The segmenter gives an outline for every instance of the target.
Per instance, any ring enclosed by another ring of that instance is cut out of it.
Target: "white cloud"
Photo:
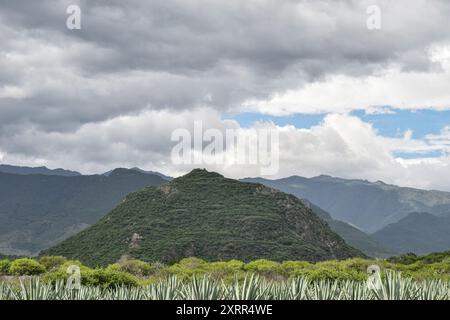
[[[205,128],[215,128],[223,132],[228,128],[239,129],[237,122],[221,119],[219,113],[211,109],[198,109],[192,112],[153,111],[135,115],[123,116],[102,122],[85,125],[75,132],[52,133],[31,129],[25,130],[20,134],[15,135],[9,143],[16,148],[3,149],[3,161],[25,165],[46,165],[50,167],[58,167],[62,166],[88,173],[97,173],[121,166],[131,167],[137,166],[150,170],[157,170],[170,175],[182,174],[195,167],[204,167],[221,172],[227,176],[234,177],[260,176],[260,167],[252,165],[227,166],[202,164],[198,165],[174,165],[171,161],[171,150],[175,143],[170,140],[171,133],[178,128],[185,128],[192,132],[194,121],[202,120]],[[256,123],[251,128],[271,128],[279,131],[280,143],[280,171],[273,178],[293,175],[310,176],[325,174],[347,178],[378,180],[405,186],[450,190],[450,181],[442,178],[450,172],[450,159],[448,155],[437,158],[409,159],[396,158],[394,152],[423,152],[435,150],[449,150],[450,128],[443,128],[441,135],[430,135],[421,140],[415,140],[408,134],[398,138],[381,137],[371,125],[354,116],[338,114],[330,114],[319,124],[308,129],[300,129],[293,126],[277,126],[272,123]],[[29,150],[27,154],[21,151]]]
[[[332,76],[324,80],[311,83],[297,90],[291,90],[283,94],[277,94],[269,100],[249,100],[244,105],[252,111],[275,115],[285,115],[299,113],[315,113],[334,112],[343,113],[358,109],[365,109],[370,113],[378,113],[388,110],[383,106],[389,106],[399,109],[425,109],[446,110],[450,109],[450,93],[448,84],[450,83],[450,68],[446,67],[445,69],[439,69],[427,72],[413,71],[408,72],[395,68],[384,70],[375,75],[356,77],[341,75]]]
[[[178,128],[186,128],[192,132],[194,121],[201,119],[205,122],[205,128],[216,128],[223,130],[228,127],[237,127],[236,123],[232,121],[221,121],[217,111],[209,109],[198,109],[191,111],[174,112],[170,111],[148,111],[134,115],[122,116],[96,123],[85,124],[75,131],[61,132],[48,132],[36,127],[22,127],[20,132],[11,137],[0,137],[0,144],[5,146],[2,150],[4,154],[3,162],[8,163],[26,165],[46,165],[50,167],[62,167],[71,168],[86,173],[99,173],[117,167],[131,167],[138,166],[144,168],[157,170],[175,175],[179,173],[178,169],[170,164],[170,151],[173,145],[170,139],[172,131]]]
[[[279,176],[298,174],[308,176],[325,173],[338,176],[379,180],[406,185],[450,189],[450,182],[442,181],[449,168],[449,129],[444,129],[441,134],[415,141],[410,133],[395,139],[380,136],[371,125],[345,113],[354,109],[364,109],[369,113],[391,112],[385,106],[407,109],[429,108],[450,109],[450,30],[449,26],[450,4],[448,0],[412,1],[332,0],[304,1],[280,0],[246,1],[234,0],[217,2],[166,0],[143,1],[135,0],[81,1],[83,29],[72,33],[65,28],[65,12],[70,0],[2,1],[0,7],[0,34],[2,41],[0,52],[0,160],[15,164],[63,167],[90,173],[105,171],[118,166],[138,166],[175,175],[191,169],[170,164],[170,132],[179,127],[192,128],[194,120],[202,120],[209,126],[223,130],[228,127],[238,127],[236,122],[220,120],[221,112],[253,111],[276,114],[332,112],[322,123],[309,129],[298,129],[292,126],[276,127],[280,133],[282,150]],[[367,5],[380,4],[382,12],[382,29],[373,33],[366,28]],[[395,152],[426,153],[440,150],[444,156],[431,159],[403,159],[395,157]],[[258,168],[250,167],[214,168],[234,177],[260,174]]]
[[[83,29],[75,31],[67,30],[65,22],[69,0],[1,1],[0,10],[2,47],[0,51],[0,124],[9,126],[27,122],[58,131],[73,130],[87,123],[107,120],[122,115],[149,110],[187,110],[207,105],[221,111],[244,111],[252,108],[274,114],[327,111],[338,112],[356,108],[390,105],[404,108],[429,107],[441,108],[448,107],[448,56],[450,3],[446,0],[414,1],[331,0],[309,1],[275,0],[221,1],[217,2],[165,0],[143,1],[135,0],[81,1]],[[374,33],[366,28],[367,6],[379,4],[382,12],[382,29]]]
[[[243,105],[250,110],[275,115],[285,115],[299,113],[315,113],[334,112],[343,113],[358,109],[365,109],[367,113],[388,113],[392,111],[385,106],[410,110],[426,108],[440,110],[450,110],[450,92],[447,87],[450,82],[450,45],[446,43],[438,43],[423,49],[430,67],[424,70],[410,70],[402,68],[400,64],[392,64],[388,66],[378,68],[374,74],[353,76],[343,74],[333,75],[311,82],[297,89],[291,89],[283,93],[277,93],[268,99],[248,99]]]
[[[447,126],[443,128],[439,134],[430,134],[425,137],[429,144],[445,150],[449,153],[450,153],[450,126]]]

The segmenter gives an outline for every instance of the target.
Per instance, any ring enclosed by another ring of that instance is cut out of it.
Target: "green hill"
[[[123,256],[148,261],[174,262],[188,256],[194,256],[208,260],[242,259],[246,261],[262,258],[277,260],[300,260],[315,261],[363,256],[361,252],[347,245],[344,240],[332,231],[326,223],[315,214],[296,197],[259,184],[247,183],[225,178],[219,174],[197,169],[184,176],[158,187],[150,187],[128,195],[124,201],[96,224],[42,253],[50,255],[63,255],[69,258],[78,259],[89,265],[103,265],[117,261]]]
[[[55,244],[89,226],[96,222],[119,203],[126,194],[141,189],[146,186],[153,186],[162,184],[166,181],[157,176],[124,169],[116,169],[108,176],[97,175],[87,176],[75,176],[71,177],[39,174],[25,175],[0,173],[0,252],[13,255],[31,255],[36,254],[41,250]]]

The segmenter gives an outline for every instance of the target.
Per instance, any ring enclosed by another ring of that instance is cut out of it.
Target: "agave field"
[[[53,283],[45,283],[38,277],[20,279],[16,282],[0,282],[0,300],[446,300],[450,300],[449,283],[438,280],[431,280],[419,282],[403,277],[399,273],[387,272],[378,286],[370,286],[366,282],[348,281],[311,281],[307,278],[296,278],[285,281],[270,281],[256,275],[249,275],[244,280],[227,283],[206,277],[194,277],[188,281],[182,281],[174,276],[150,285],[141,287],[135,287],[117,286],[113,288],[90,287],[82,286],[77,289],[68,289],[64,281],[57,281]]]

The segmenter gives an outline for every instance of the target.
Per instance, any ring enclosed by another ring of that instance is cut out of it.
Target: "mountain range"
[[[46,248],[91,225],[97,221],[113,208],[129,193],[148,186],[160,185],[166,181],[157,175],[143,174],[133,170],[121,169],[116,169],[108,176],[99,175],[85,176],[66,176],[35,174],[29,175],[0,173],[0,252],[8,254],[23,255],[33,255]]]
[[[174,178],[155,171],[147,171],[136,167],[133,167],[127,170],[131,170],[139,172],[145,174],[155,175],[158,176],[167,181],[169,181],[173,179]],[[108,176],[115,170],[110,170],[110,171],[103,173],[103,175]]]
[[[399,252],[395,250],[387,244],[379,241],[373,237],[345,222],[333,219],[329,213],[305,199],[301,200],[316,214],[325,221],[327,222],[331,229],[343,238],[348,244],[369,256],[375,258],[386,258],[395,255]]]
[[[36,174],[46,175],[67,176],[80,176],[81,173],[74,171],[67,170],[59,168],[57,169],[49,169],[43,166],[41,167],[29,167],[15,166],[3,164],[0,167],[0,173],[5,173],[25,175]]]
[[[294,176],[288,178],[273,180],[258,178],[248,178],[241,181],[257,182],[292,194],[300,198],[305,198],[329,213],[335,219],[346,222],[367,233],[373,233],[380,230],[388,225],[396,222],[413,212],[426,212],[434,215],[438,215],[450,212],[450,192],[432,191],[395,186],[380,182],[371,182],[363,180],[350,180],[322,175],[317,177],[309,178]]]
[[[370,182],[362,180],[349,180],[324,176],[305,178],[293,176],[289,178],[274,180],[258,178],[247,178],[240,181],[259,183],[294,195],[329,225],[331,229],[345,240],[348,244],[369,256],[383,258],[399,253],[410,252],[421,254],[450,249],[449,229],[449,206],[450,193],[398,187],[380,182]],[[43,250],[94,224],[116,206],[128,194],[149,186],[159,186],[174,178],[152,171],[147,171],[136,168],[126,169],[120,168],[96,175],[82,175],[74,171],[59,169],[17,167],[0,164],[0,252],[11,255],[34,255]],[[3,170],[16,173],[2,173]]]
[[[446,251],[450,248],[450,214],[442,215],[438,216],[427,213],[412,213],[399,221],[385,227],[381,230],[373,234],[373,238],[383,244],[388,246],[397,252],[402,253],[426,254],[431,252]]]
[[[297,260],[316,261],[365,256],[361,252],[351,247],[340,237],[302,201],[294,196],[260,184],[242,182],[226,178],[219,174],[199,169],[195,169],[187,175],[177,178],[158,187],[148,187],[142,190],[128,195],[118,206],[92,226],[42,253],[50,255],[63,255],[69,258],[79,260],[88,265],[103,265],[117,261],[123,257],[133,258],[148,261],[174,262],[188,256],[194,256],[208,260],[221,260],[238,259],[246,261],[263,258],[281,261],[286,260]]]

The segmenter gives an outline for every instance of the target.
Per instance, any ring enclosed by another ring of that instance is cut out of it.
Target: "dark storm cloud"
[[[15,146],[8,144],[26,130],[33,130],[27,138],[41,134],[75,132],[85,125],[114,119],[122,115],[136,115],[143,111],[168,109],[179,112],[205,106],[218,110],[243,110],[242,103],[252,99],[263,99],[333,75],[367,76],[388,65],[396,65],[406,70],[427,70],[430,66],[427,50],[431,44],[450,42],[448,23],[450,4],[447,0],[421,1],[327,0],[309,1],[269,0],[227,1],[137,0],[2,0],[0,6],[0,151],[28,155],[38,154],[44,159],[60,148],[59,135],[46,142],[56,147],[41,148],[35,144],[16,142]],[[366,28],[367,6],[380,3],[382,11],[382,31],[370,31]],[[82,11],[82,30],[66,29],[66,8],[71,4],[79,4]],[[71,147],[82,149],[90,138],[84,137]],[[51,150],[46,154],[37,150]]]
[[[19,0],[21,1],[2,1],[0,15],[2,22],[2,63],[10,65],[16,63],[15,75],[9,69],[1,73],[0,82],[5,85],[11,84],[26,91],[21,96],[2,99],[2,121],[26,121],[55,131],[93,121],[99,121],[146,108],[157,109],[167,108],[182,109],[206,105],[221,109],[235,107],[247,99],[267,97],[332,74],[365,75],[381,65],[397,63],[408,69],[427,68],[425,47],[433,42],[448,39],[448,29],[440,26],[449,15],[449,6],[445,1],[434,0],[432,6],[422,6],[429,11],[420,14],[400,5],[384,7],[383,28],[380,32],[369,32],[366,27],[366,7],[374,1],[173,1],[102,0],[90,1]],[[74,31],[65,28],[66,8],[73,3],[80,4],[82,11],[82,30]]]

